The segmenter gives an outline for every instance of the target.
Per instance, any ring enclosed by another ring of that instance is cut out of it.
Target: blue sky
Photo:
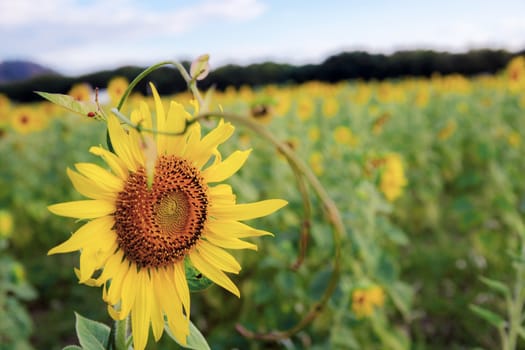
[[[88,73],[100,69],[110,69],[123,64],[147,65],[165,59],[191,59],[203,53],[210,53],[212,67],[230,63],[245,64],[267,60],[297,64],[318,63],[328,56],[342,51],[360,49],[372,52],[390,53],[397,50],[422,48],[457,52],[475,48],[502,48],[514,51],[525,49],[525,1],[511,0],[488,1],[482,0],[455,0],[427,1],[404,0],[388,1],[326,0],[322,1],[276,0],[173,0],[169,1],[109,0],[14,0],[0,2],[0,36],[3,40],[0,50],[0,60],[13,59],[29,59],[50,67],[62,73],[72,75]]]

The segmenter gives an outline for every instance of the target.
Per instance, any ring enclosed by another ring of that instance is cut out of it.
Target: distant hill
[[[38,76],[45,75],[59,75],[58,73],[50,69],[29,61],[15,60],[6,61],[0,62],[0,83],[8,83],[12,82],[25,80],[33,78]]]
[[[496,73],[502,70],[512,58],[518,55],[525,55],[525,51],[513,52],[496,49],[479,49],[460,53],[441,52],[429,50],[398,51],[388,55],[359,51],[343,52],[329,57],[319,64],[294,65],[270,62],[251,64],[246,66],[226,65],[212,70],[207,78],[199,83],[200,88],[207,89],[213,86],[218,90],[223,90],[230,86],[238,88],[245,85],[256,87],[268,84],[299,84],[310,81],[319,81],[333,83],[341,81],[358,79],[369,80],[395,79],[405,77],[429,77],[436,73],[443,75],[460,74],[467,76]],[[83,82],[99,88],[105,88],[109,81],[116,76],[122,76],[131,81],[143,71],[143,67],[128,66],[75,77],[63,76],[33,63],[25,62],[0,62],[0,93],[17,102],[41,101],[41,97],[34,93],[35,90],[66,94],[75,83]],[[149,75],[136,86],[134,91],[140,92],[145,95],[151,92],[147,82],[153,82],[161,94],[167,95],[187,90],[187,84],[173,67],[163,67]],[[191,62],[180,62],[188,69]],[[10,81],[6,82],[6,75]]]

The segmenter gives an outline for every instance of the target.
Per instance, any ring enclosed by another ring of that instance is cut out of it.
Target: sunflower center
[[[187,253],[197,242],[203,231],[207,216],[208,201],[207,188],[199,170],[183,159],[171,155],[159,157],[156,163],[152,185],[148,188],[146,171],[142,168],[129,176],[123,189],[119,194],[116,202],[115,225],[119,247],[125,252],[127,259],[134,262],[140,267],[161,267],[182,260]]]

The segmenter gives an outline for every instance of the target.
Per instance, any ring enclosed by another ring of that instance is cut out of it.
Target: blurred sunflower
[[[46,125],[46,120],[42,114],[37,110],[28,106],[23,106],[15,108],[11,111],[11,126],[17,133],[22,134],[26,134],[44,129]]]
[[[359,141],[359,139],[352,132],[348,127],[343,126],[339,126],[334,129],[333,136],[336,143],[342,145],[346,145],[354,147],[354,146],[358,145]]]
[[[0,94],[0,127],[4,126],[8,124],[9,124],[9,111],[11,107],[11,103],[9,99],[6,95],[2,94]]]
[[[276,103],[274,109],[276,115],[281,117],[286,115],[287,114],[289,110],[291,105],[291,101],[290,94],[283,91],[279,91],[279,92],[276,99]]]
[[[11,236],[13,229],[14,225],[13,218],[10,212],[7,210],[2,209],[1,211],[0,209],[0,237],[7,238]]]
[[[507,136],[507,141],[509,145],[515,148],[518,148],[521,142],[521,137],[519,133],[515,131],[511,131]]]
[[[507,64],[506,70],[507,76],[510,81],[519,82],[519,81],[524,79],[525,77],[525,57],[523,56],[518,56],[514,58]]]
[[[315,105],[311,98],[305,97],[300,97],[297,102],[297,104],[296,109],[297,107],[296,113],[300,120],[305,121],[311,118],[315,110]]]
[[[90,101],[93,93],[92,89],[90,85],[86,83],[79,83],[74,85],[73,85],[71,89],[69,90],[68,95],[74,98],[75,100],[80,101]]]
[[[250,109],[250,113],[251,117],[261,124],[265,124],[266,125],[270,123],[273,117],[273,110],[271,105],[263,103],[257,103],[252,105]]]
[[[402,193],[404,188],[407,184],[407,180],[405,176],[404,171],[403,164],[400,155],[395,153],[392,153],[385,156],[384,161],[384,168],[381,174],[380,185],[380,189],[384,194],[387,199],[391,202],[400,197]]]
[[[318,126],[316,125],[314,125],[310,127],[308,131],[308,137],[311,142],[316,142],[319,140],[320,136],[320,130]]]
[[[116,106],[125,92],[129,85],[129,81],[124,77],[117,76],[111,79],[108,84],[107,88],[107,92],[109,96],[112,106]]]
[[[310,154],[309,161],[309,163],[313,171],[317,176],[321,176],[324,172],[323,157],[322,153],[317,151],[315,151]]]
[[[379,286],[376,285],[365,289],[357,289],[353,291],[352,296],[352,310],[357,318],[361,318],[370,316],[373,312],[375,307],[380,307],[384,305],[384,301],[385,297],[383,289]]]
[[[453,120],[448,120],[446,124],[438,133],[438,139],[444,141],[448,139],[453,135],[457,128],[457,123]]]
[[[326,97],[323,101],[322,110],[323,116],[327,118],[333,118],[339,111],[339,104],[336,98],[331,96],[330,97]]]
[[[107,302],[110,315],[115,319],[124,319],[131,313],[134,349],[143,350],[147,342],[150,324],[156,341],[162,336],[165,316],[169,328],[179,342],[185,344],[189,333],[190,299],[184,264],[186,259],[207,278],[239,297],[241,292],[224,272],[237,273],[242,269],[234,257],[223,249],[257,249],[256,245],[241,240],[241,238],[272,234],[249,226],[239,221],[265,216],[284,206],[287,202],[276,199],[238,205],[231,187],[226,184],[210,185],[226,179],[239,170],[251,151],[236,151],[224,160],[216,148],[231,136],[234,129],[231,124],[222,122],[201,139],[201,129],[199,123],[192,123],[185,134],[179,136],[140,134],[134,129],[124,129],[115,117],[109,116],[108,129],[114,153],[100,147],[91,147],[91,152],[102,157],[112,171],[90,163],[76,163],[77,172],[68,169],[67,173],[77,191],[91,199],[50,205],[49,210],[57,215],[89,220],[66,241],[50,250],[49,254],[70,252],[80,250],[80,268],[77,272],[81,283],[103,287],[103,299]],[[156,111],[156,129],[165,133],[181,132],[190,116],[179,103],[172,101],[166,115],[156,88],[152,85]],[[131,120],[147,128],[152,128],[152,118],[146,103],[141,103],[140,108],[132,112]],[[94,277],[96,270],[103,271]],[[207,161],[213,156],[211,164]]]

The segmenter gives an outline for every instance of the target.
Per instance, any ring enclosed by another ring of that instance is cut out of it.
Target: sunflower
[[[109,96],[111,104],[115,107],[123,95],[129,85],[127,78],[120,76],[118,76],[111,79],[108,84],[107,88],[107,92]]]
[[[407,179],[406,179],[402,160],[399,154],[394,153],[390,153],[385,156],[384,161],[384,168],[381,175],[380,184],[380,189],[384,194],[388,201],[392,202],[396,199],[402,195],[404,187],[408,184]]]
[[[179,103],[172,101],[166,114],[156,88],[152,84],[156,113],[156,135],[124,128],[114,116],[108,117],[108,129],[114,153],[100,147],[91,147],[90,152],[103,158],[111,170],[89,163],[76,164],[76,172],[68,168],[67,172],[76,190],[90,199],[50,205],[49,210],[55,214],[88,221],[66,241],[50,250],[48,254],[63,253],[80,250],[80,268],[76,271],[81,283],[103,287],[103,298],[108,305],[108,312],[115,319],[124,319],[130,314],[135,350],[143,350],[147,342],[150,324],[156,341],[162,336],[165,316],[169,328],[179,342],[185,344],[189,334],[190,298],[184,265],[186,259],[207,278],[239,297],[241,292],[224,272],[237,274],[242,268],[234,257],[223,249],[257,249],[256,245],[243,241],[245,237],[271,235],[268,231],[257,230],[239,221],[265,216],[284,206],[286,201],[275,199],[237,205],[231,186],[218,183],[238,172],[251,151],[236,151],[223,160],[216,147],[229,138],[235,128],[229,123],[219,122],[217,126],[202,138],[200,124],[192,123],[183,135],[169,137],[166,133],[179,133],[191,117]],[[148,105],[144,102],[130,114],[132,121],[150,129],[153,124]]]
[[[359,143],[358,139],[352,132],[348,127],[342,126],[337,126],[333,132],[333,136],[336,143],[342,145],[348,145],[354,147]]]
[[[0,93],[0,127],[4,126],[8,124],[9,124],[9,111],[11,107],[11,103],[9,99],[6,95]]]
[[[75,100],[80,101],[90,101],[92,98],[93,93],[92,89],[90,85],[86,83],[78,83],[74,85],[73,85],[70,90],[69,89],[68,95],[73,97]]]
[[[17,133],[22,134],[26,134],[42,130],[46,127],[47,121],[43,115],[37,110],[31,107],[27,106],[21,106],[13,109],[10,116],[11,120],[11,126]]]
[[[385,295],[383,289],[379,286],[375,285],[365,289],[355,289],[352,294],[352,310],[358,319],[359,318],[367,317],[372,315],[375,307],[381,307],[384,305]]]

